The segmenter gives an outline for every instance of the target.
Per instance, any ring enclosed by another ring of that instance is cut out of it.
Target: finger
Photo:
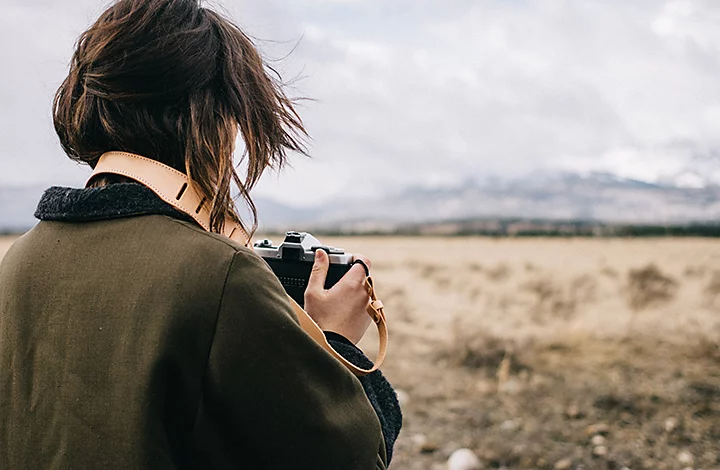
[[[325,251],[320,249],[315,252],[315,259],[308,282],[307,291],[323,292],[329,267],[329,261],[328,256]]]
[[[362,266],[364,268],[366,276],[370,276],[370,272],[369,268],[365,262],[361,259],[355,259],[351,264],[353,265],[358,264]]]
[[[363,285],[366,278],[366,272],[364,267],[360,264],[356,264],[351,266],[347,273],[341,279],[354,285]]]
[[[367,266],[370,269],[372,267],[372,263],[369,258],[361,254],[355,254],[353,257],[353,261],[359,259],[363,261]]]
[[[353,261],[357,260],[361,260],[365,265],[358,263],[352,266],[348,272],[345,276],[352,280],[355,280],[364,285],[365,278],[369,275],[369,270],[373,264],[370,259],[361,254],[357,254],[353,256]],[[365,266],[367,266],[367,270],[366,271]]]

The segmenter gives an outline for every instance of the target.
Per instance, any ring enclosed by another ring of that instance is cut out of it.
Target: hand
[[[359,264],[353,265],[350,269],[329,291],[324,288],[329,265],[329,257],[323,250],[317,250],[315,254],[315,260],[304,296],[306,310],[323,331],[330,331],[341,335],[356,344],[361,340],[372,321],[366,310],[369,304],[370,299],[364,284],[366,276],[364,267]],[[370,267],[372,263],[366,258],[356,254],[355,259],[361,259]]]

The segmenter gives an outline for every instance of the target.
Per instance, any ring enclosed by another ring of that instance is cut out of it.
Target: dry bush
[[[576,307],[576,303],[574,299],[566,295],[558,284],[550,278],[539,278],[522,284],[521,289],[529,292],[534,295],[534,303],[531,311],[532,319],[539,323],[548,317],[555,318],[568,319],[574,314]]]
[[[446,360],[452,365],[474,370],[482,371],[486,377],[494,377],[504,359],[506,364],[510,364],[508,373],[515,374],[523,370],[530,370],[518,357],[518,353],[527,349],[527,345],[520,344],[516,341],[492,335],[482,330],[470,328],[457,322],[453,326],[453,338],[451,343],[446,349],[439,351],[439,358]]]
[[[565,288],[549,277],[538,277],[525,283],[520,286],[521,290],[531,293],[535,297],[531,312],[533,320],[540,322],[548,318],[569,319],[575,314],[578,305],[595,300],[597,285],[595,278],[586,274],[574,278]]]
[[[451,277],[448,273],[447,267],[433,264],[413,263],[409,266],[419,271],[419,276],[423,279],[431,281],[439,288],[444,289],[449,287],[451,283]]]
[[[398,299],[404,301],[406,297],[407,293],[404,287],[394,287],[383,294],[387,300],[393,300]]]
[[[713,361],[717,364],[720,364],[720,341],[707,337],[701,337],[696,339],[695,343],[689,344],[685,353],[685,357],[688,359],[697,360],[706,360]]]
[[[687,277],[696,278],[702,277],[706,274],[707,270],[707,266],[701,265],[689,265],[685,267],[683,274]]]
[[[481,295],[482,291],[479,286],[473,286],[468,292],[468,296],[471,301],[473,301],[477,300],[480,295]]]
[[[618,277],[619,273],[614,269],[610,267],[606,266],[604,266],[600,271],[601,274],[610,278],[614,279]]]
[[[491,268],[486,268],[485,273],[488,279],[496,282],[500,282],[506,280],[511,274],[511,270],[508,265],[503,263]]]
[[[677,281],[671,277],[662,273],[656,265],[651,263],[642,268],[632,269],[628,272],[627,283],[625,288],[629,307],[634,311],[639,311],[650,307],[664,304],[670,301],[675,297],[679,285]]]
[[[429,264],[418,264],[414,266],[419,270],[420,277],[426,279],[433,277],[438,271],[442,269],[440,266]]]
[[[470,263],[467,265],[467,269],[472,272],[481,272],[485,269],[484,268],[481,264],[473,262],[474,263]]]
[[[597,290],[598,284],[596,278],[589,274],[583,274],[573,279],[570,284],[570,296],[578,303],[587,303],[595,301],[597,297]]]
[[[713,306],[720,304],[720,271],[716,270],[712,273],[710,280],[704,290],[706,296],[710,305]]]

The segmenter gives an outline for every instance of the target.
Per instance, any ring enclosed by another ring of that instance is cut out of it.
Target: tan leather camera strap
[[[190,184],[186,175],[173,168],[151,159],[126,152],[113,151],[102,154],[89,180],[100,174],[108,173],[121,175],[132,179],[146,186],[167,203],[191,217],[206,231],[210,231],[210,214],[205,206],[204,201]],[[224,235],[246,246],[249,242],[247,235],[240,225],[231,218],[225,221]]]
[[[210,231],[210,214],[204,199],[196,192],[185,174],[154,160],[127,152],[113,151],[105,153],[100,157],[88,182],[100,174],[116,174],[130,178],[146,186],[167,203],[191,217],[206,231]],[[385,358],[388,340],[388,331],[382,303],[376,296],[372,278],[367,276],[365,284],[370,300],[367,311],[377,326],[379,335],[379,351],[373,368],[368,370],[360,368],[351,363],[334,350],[327,340],[321,328],[295,300],[288,296],[290,302],[304,331],[308,334],[323,348],[357,376],[364,376],[378,369]],[[250,241],[245,231],[235,220],[226,219],[223,235],[248,247]]]

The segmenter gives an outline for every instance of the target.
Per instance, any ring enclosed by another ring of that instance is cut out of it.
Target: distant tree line
[[[482,236],[505,237],[720,237],[720,222],[669,225],[627,224],[614,224],[591,221],[563,221],[512,219],[483,219],[481,220],[461,220],[407,224],[402,224],[373,228],[366,225],[355,227],[351,224],[333,227],[317,227],[307,229],[319,235],[336,236],[358,235],[435,236]]]
[[[698,225],[676,226],[648,225],[646,226],[622,226],[614,228],[614,233],[609,234],[612,236],[654,237],[720,237],[720,225]]]

